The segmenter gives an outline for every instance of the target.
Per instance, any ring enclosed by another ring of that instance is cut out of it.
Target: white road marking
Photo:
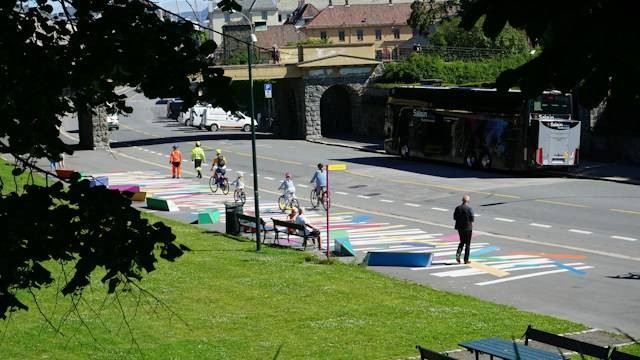
[[[150,152],[150,150],[148,149],[143,149],[145,148],[141,149],[146,152]]]
[[[405,203],[405,205],[413,207],[419,207],[422,205],[411,203]]]
[[[613,235],[615,236],[611,236],[611,238],[616,239],[630,241],[637,241],[637,239],[628,237]]]
[[[531,226],[543,228],[550,228],[553,226],[544,224],[536,223],[530,223],[529,225]]]
[[[430,209],[443,212],[447,212],[449,211],[448,209],[436,207],[433,207]]]
[[[388,203],[392,203],[394,202],[393,200],[381,199],[379,200],[382,202]]]
[[[499,221],[512,223],[516,221],[515,220],[506,218],[501,218],[497,217],[499,218],[494,218],[494,220]]]
[[[301,184],[296,185],[302,188],[307,188],[310,186],[302,184]]]
[[[582,234],[588,235],[593,233],[590,231],[581,230],[577,229],[569,229],[569,232],[577,233]]]
[[[478,283],[474,284],[481,286],[488,285],[505,282],[522,279],[527,278],[540,276],[557,273],[566,272],[570,270],[564,269],[555,270],[540,272],[511,277]],[[594,267],[591,266],[582,266],[574,268],[580,270],[590,269]]]
[[[336,191],[335,193],[341,195],[350,195],[348,193]]]
[[[363,195],[359,195],[356,197],[365,199],[369,199],[372,197]]]
[[[269,180],[275,180],[275,178],[271,177],[264,177],[264,179]]]

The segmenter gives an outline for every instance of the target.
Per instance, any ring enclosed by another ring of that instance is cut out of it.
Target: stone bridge
[[[367,83],[381,63],[375,59],[374,44],[359,44],[355,45],[333,45],[311,46],[281,49],[281,64],[259,64],[252,67],[253,80],[269,80],[273,85],[273,98],[276,122],[279,135],[289,138],[311,139],[333,134],[350,134],[371,135],[382,131],[382,123],[383,107],[373,111],[363,108],[363,94]],[[248,65],[223,66],[226,75],[237,81],[248,80]],[[371,117],[377,118],[372,122]]]

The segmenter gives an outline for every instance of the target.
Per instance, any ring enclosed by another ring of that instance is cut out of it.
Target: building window
[[[321,33],[320,31],[320,36],[321,40],[327,40],[327,33],[323,31]]]
[[[281,23],[282,21],[282,14],[278,14],[278,22]]]
[[[357,40],[359,41],[363,41],[363,30],[357,30],[356,36],[357,34]]]
[[[339,37],[339,41],[344,42],[345,40],[345,32],[343,31],[339,31],[338,35]]]
[[[263,11],[262,10],[261,15],[262,20],[267,20],[268,16],[268,15],[267,11]]]
[[[229,13],[225,13],[224,15],[224,19],[225,23],[229,23],[230,21],[230,15]]]
[[[400,39],[400,30],[401,29],[395,28],[394,27],[393,32],[394,39]]]
[[[375,32],[375,39],[377,40],[381,40],[382,38],[382,31],[380,29],[376,29]]]

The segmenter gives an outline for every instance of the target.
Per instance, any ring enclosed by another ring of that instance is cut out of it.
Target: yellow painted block
[[[151,194],[147,194],[147,192],[137,192],[133,194],[131,198],[132,201],[145,201],[147,196],[151,196]]]
[[[340,171],[345,170],[347,169],[347,165],[343,163],[339,164],[327,164],[328,170],[335,171]]]

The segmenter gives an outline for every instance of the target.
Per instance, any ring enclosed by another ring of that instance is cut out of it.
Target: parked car
[[[161,118],[166,116],[167,114],[167,103],[174,99],[170,99],[164,98],[166,99],[159,99],[155,101],[154,105],[152,105],[151,109],[152,113],[155,118]]]
[[[168,100],[166,110],[167,110],[166,115],[167,118],[175,119],[177,120],[179,116],[180,112],[184,111],[183,110],[182,107],[184,102],[182,100],[178,99]]]
[[[108,130],[110,131],[114,129],[118,130],[119,128],[119,119],[118,114],[108,114],[106,119],[107,125]]]

